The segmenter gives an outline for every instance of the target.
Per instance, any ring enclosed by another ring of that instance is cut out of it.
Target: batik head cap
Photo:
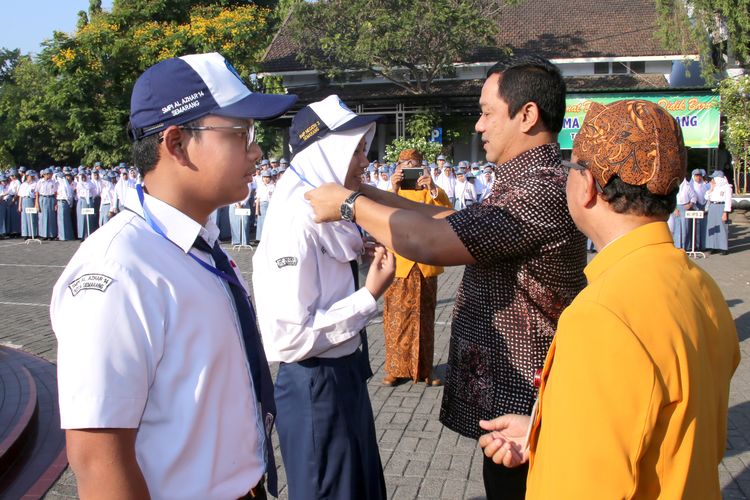
[[[687,155],[680,126],[670,114],[655,103],[641,100],[623,100],[606,105],[592,103],[574,143],[573,154],[581,164],[589,169],[600,186],[604,186],[616,175],[626,184],[645,187],[654,195],[668,195],[676,189],[685,177],[687,169]]]
[[[418,150],[414,149],[406,149],[399,152],[398,162],[405,161],[415,161],[421,164],[423,160],[423,156]]]

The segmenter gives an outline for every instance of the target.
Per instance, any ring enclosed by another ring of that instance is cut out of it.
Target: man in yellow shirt
[[[541,374],[538,407],[533,416],[507,415],[479,424],[489,432],[479,439],[486,456],[508,468],[529,461],[527,499],[602,498],[721,498],[717,467],[724,453],[730,380],[739,362],[739,346],[735,326],[726,302],[714,280],[674,246],[666,222],[675,205],[677,188],[686,171],[686,155],[680,128],[673,118],[655,103],[633,100],[592,106],[575,141],[566,187],[568,206],[576,226],[594,242],[599,253],[585,269],[589,284],[563,313]]]

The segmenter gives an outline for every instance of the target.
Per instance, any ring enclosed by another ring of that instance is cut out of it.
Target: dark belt
[[[331,358],[313,357],[298,361],[296,363],[307,368],[311,368],[319,366],[334,366],[343,363],[348,363],[353,358],[362,354],[362,350],[358,348],[350,354],[337,358]],[[280,364],[288,364],[283,362]]]
[[[40,195],[41,197],[46,198],[53,198],[56,196],[54,195]]]
[[[721,202],[709,201],[709,203],[714,204],[725,204],[725,202]]]
[[[267,498],[266,491],[264,487],[265,477],[263,477],[255,487],[251,489],[248,493],[238,499],[239,500],[266,500]]]

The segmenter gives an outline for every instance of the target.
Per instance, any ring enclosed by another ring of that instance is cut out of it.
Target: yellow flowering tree
[[[63,112],[64,125],[58,137],[48,137],[47,141],[65,144],[65,149],[56,153],[69,162],[79,159],[86,165],[98,160],[111,164],[130,159],[129,144],[125,131],[128,119],[130,94],[136,78],[148,67],[167,58],[193,53],[218,51],[223,54],[247,81],[253,72],[271,35],[273,12],[269,8],[244,1],[152,0],[116,0],[110,13],[94,5],[86,12],[79,13],[78,29],[72,34],[56,32],[36,60],[46,75],[45,107]]]

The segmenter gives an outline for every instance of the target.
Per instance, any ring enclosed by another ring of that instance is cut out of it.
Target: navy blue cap
[[[334,94],[322,100],[311,104],[301,109],[294,117],[290,129],[290,147],[293,153],[297,154],[311,144],[322,138],[330,132],[340,132],[366,126],[381,119],[383,115],[358,115],[349,109],[338,96]]]
[[[194,54],[165,60],[147,69],[137,80],[132,91],[129,131],[130,137],[135,140],[160,132],[172,125],[179,125],[210,114],[243,119],[270,119],[279,116],[288,110],[297,100],[297,95],[264,94],[250,91],[230,63],[220,54],[214,52],[206,54]]]

